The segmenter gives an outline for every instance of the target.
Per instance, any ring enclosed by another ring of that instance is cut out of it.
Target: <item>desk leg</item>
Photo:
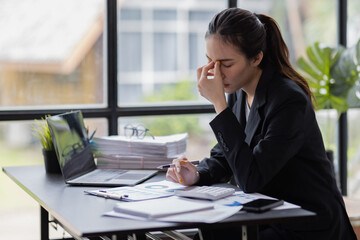
[[[139,234],[134,234],[132,235],[134,240],[146,240],[147,238],[145,234],[141,234],[137,233]]]
[[[40,206],[40,234],[41,240],[49,240],[49,217],[48,213],[44,208]]]
[[[242,228],[242,240],[258,240],[258,226],[249,226],[243,225]]]
[[[111,238],[111,240],[128,240],[128,234],[115,234],[111,236]],[[110,238],[100,238],[103,239],[110,239]],[[96,239],[98,239],[97,237]]]

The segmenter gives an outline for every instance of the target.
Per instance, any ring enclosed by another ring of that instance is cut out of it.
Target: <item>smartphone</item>
[[[283,200],[273,199],[265,199],[259,198],[261,199],[257,199],[244,204],[243,205],[243,210],[250,212],[263,212],[271,209],[272,208],[282,205],[283,205],[284,201]]]

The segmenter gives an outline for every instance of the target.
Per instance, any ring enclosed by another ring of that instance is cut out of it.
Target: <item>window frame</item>
[[[109,135],[114,135],[118,134],[118,118],[122,117],[137,116],[160,115],[189,114],[202,114],[213,113],[215,112],[213,106],[209,104],[183,105],[169,106],[165,105],[161,106],[148,106],[126,107],[118,106],[118,84],[117,80],[118,74],[118,67],[117,63],[118,59],[117,50],[117,42],[118,38],[117,31],[117,0],[106,0],[106,25],[107,25],[104,35],[104,40],[107,44],[106,51],[104,58],[107,62],[106,69],[107,92],[106,107],[102,108],[77,108],[77,110],[81,110],[85,118],[106,118],[109,125]],[[0,110],[0,121],[31,120],[36,119],[40,119],[46,115],[55,115],[74,110],[70,108],[54,109],[48,108],[50,109],[18,110]],[[236,6],[236,1],[232,0],[228,0],[228,6]]]

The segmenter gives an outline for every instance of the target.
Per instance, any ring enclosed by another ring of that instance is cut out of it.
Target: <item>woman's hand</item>
[[[175,164],[175,167],[170,168],[167,170],[166,177],[169,180],[187,186],[193,185],[199,181],[199,174],[197,171],[196,166],[189,162],[187,158],[186,157],[183,157],[173,160],[173,164]]]
[[[197,78],[198,84],[197,84],[200,95],[204,97],[210,101],[214,106],[218,115],[222,111],[227,107],[224,88],[222,75],[220,69],[220,61],[215,62],[213,61],[208,64],[197,69]]]

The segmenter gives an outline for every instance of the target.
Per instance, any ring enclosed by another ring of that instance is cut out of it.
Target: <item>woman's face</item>
[[[240,89],[246,90],[253,85],[254,80],[258,80],[258,78],[256,79],[257,74],[260,70],[254,60],[250,60],[234,46],[230,44],[223,42],[220,38],[215,35],[212,35],[206,38],[206,45],[207,57],[209,62],[214,61],[220,61],[221,63],[220,67],[221,73],[223,79],[224,89],[226,93],[233,93]]]

